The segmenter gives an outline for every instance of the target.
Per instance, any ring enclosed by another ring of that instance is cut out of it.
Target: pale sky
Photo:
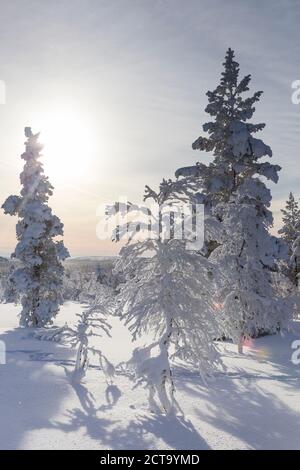
[[[273,207],[277,228],[280,223],[280,210],[291,189],[299,199],[300,105],[291,104],[292,82],[300,79],[300,1],[188,0],[0,0],[0,79],[6,83],[6,104],[0,104],[1,135],[0,144],[0,203],[9,195],[19,193],[19,175],[23,162],[20,158],[24,144],[23,127],[32,126],[34,131],[41,131],[41,141],[45,141],[45,170],[56,190],[49,203],[65,225],[65,243],[73,256],[113,254],[115,247],[96,238],[96,211],[99,204],[125,196],[134,201],[140,201],[145,184],[156,187],[163,177],[173,177],[176,168],[200,161],[209,162],[209,155],[191,150],[191,144],[202,132],[201,125],[209,119],[204,110],[207,103],[206,90],[215,88],[219,80],[226,49],[231,46],[235,51],[243,75],[252,73],[251,91],[265,90],[253,121],[266,123],[268,127],[259,135],[273,150],[273,162],[282,166],[279,184],[270,184],[274,200]],[[0,213],[0,255],[8,255],[14,248],[16,219]]]

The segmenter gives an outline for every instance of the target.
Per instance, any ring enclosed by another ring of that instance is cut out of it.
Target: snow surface
[[[206,387],[194,371],[175,366],[176,396],[184,412],[184,416],[162,416],[148,412],[147,392],[140,388],[132,389],[132,383],[124,376],[115,377],[113,383],[108,383],[96,363],[92,363],[82,383],[73,385],[69,377],[74,367],[75,351],[65,346],[28,337],[28,330],[19,328],[17,314],[21,308],[10,304],[0,304],[0,339],[7,344],[7,365],[0,365],[0,449],[7,449],[300,449],[300,365],[296,366],[291,363],[291,344],[294,339],[300,339],[300,323],[295,323],[294,335],[264,337],[249,343],[243,356],[237,355],[236,346],[222,343],[223,358],[228,371],[218,373]],[[128,330],[114,318],[112,334],[114,339],[101,339],[102,348],[112,362],[116,363],[129,359],[133,348]],[[67,303],[62,308],[56,322],[62,325],[67,320],[71,325],[75,320],[75,314],[83,309],[78,303]]]

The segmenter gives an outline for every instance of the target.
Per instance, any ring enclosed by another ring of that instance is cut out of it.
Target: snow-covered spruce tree
[[[288,243],[290,253],[292,253],[292,249],[293,245],[296,240],[300,235],[300,211],[298,203],[295,198],[292,192],[290,192],[289,197],[286,203],[285,209],[282,209],[281,211],[283,215],[282,220],[283,218],[283,225],[279,232],[282,236],[282,238]]]
[[[123,239],[128,233],[130,241],[120,250],[121,257],[115,268],[124,274],[126,281],[120,292],[119,301],[121,315],[129,326],[135,341],[139,336],[154,334],[153,342],[145,347],[135,349],[130,365],[134,365],[135,376],[138,383],[144,383],[149,392],[149,404],[152,409],[161,408],[166,414],[176,407],[174,392],[175,388],[170,359],[179,359],[198,368],[203,378],[209,373],[218,361],[218,355],[213,342],[217,329],[214,319],[211,297],[212,288],[211,283],[211,263],[204,257],[186,249],[185,241],[169,234],[169,228],[166,220],[165,205],[172,202],[172,206],[169,211],[175,210],[174,204],[183,202],[180,195],[171,194],[179,188],[178,182],[163,181],[158,193],[147,187],[145,199],[151,198],[160,209],[156,214],[152,207],[142,208],[134,207],[134,224],[125,222],[118,226],[118,238]],[[173,235],[180,229],[177,224],[181,225],[180,218],[172,218]],[[156,229],[149,234],[149,222],[144,215],[150,216],[151,231],[155,225]],[[124,210],[119,203],[118,210]],[[125,211],[133,207],[129,204]]]
[[[228,202],[231,196],[245,180],[260,175],[272,181],[277,183],[280,166],[260,161],[265,156],[272,157],[272,152],[269,146],[253,136],[266,126],[262,123],[256,124],[249,122],[255,111],[255,103],[259,101],[262,92],[258,91],[251,96],[244,95],[249,91],[250,74],[239,80],[239,65],[234,59],[234,51],[229,48],[226,55],[220,82],[214,91],[207,91],[209,103],[205,110],[213,119],[203,125],[203,131],[209,134],[205,137],[199,137],[192,145],[193,149],[202,151],[213,152],[213,161],[208,165],[198,163],[194,166],[177,169],[176,177],[193,177],[198,180],[199,191],[206,206],[206,212],[210,214],[211,208],[222,202]],[[211,240],[206,242],[208,255],[217,245],[216,241]],[[269,217],[269,225],[272,219]]]
[[[264,128],[265,124],[256,124],[249,122],[255,111],[255,103],[259,101],[262,92],[257,92],[250,97],[246,94],[249,90],[250,74],[239,80],[239,65],[234,59],[234,53],[230,48],[226,55],[220,83],[215,90],[207,93],[209,103],[206,110],[213,120],[203,125],[203,130],[209,134],[205,137],[198,137],[192,148],[213,153],[213,161],[208,166],[198,162],[196,166],[178,169],[175,175],[184,179],[193,179],[198,181],[199,192],[198,197],[206,204],[207,222],[212,212],[218,219],[222,232],[222,239],[216,232],[212,238],[210,230],[206,230],[206,253],[209,257],[217,248],[217,252],[212,259],[218,257],[225,279],[235,278],[239,269],[237,264],[224,262],[219,258],[226,255],[226,247],[243,236],[245,240],[243,253],[247,253],[250,262],[255,264],[256,268],[253,274],[253,285],[260,269],[259,279],[264,277],[272,283],[271,272],[278,269],[277,262],[288,255],[279,239],[269,234],[269,229],[273,223],[273,218],[269,209],[271,198],[270,192],[260,177],[263,177],[277,183],[280,167],[261,160],[265,157],[272,157],[272,151],[264,142],[253,135]],[[238,224],[229,224],[225,217],[234,218],[233,210],[246,222],[246,213],[255,211],[256,217],[252,218],[253,226],[251,237],[246,224],[244,235]],[[231,210],[214,210],[220,204],[233,204]],[[263,323],[259,321],[260,327],[253,330],[253,335],[263,331]],[[270,321],[276,317],[277,307],[273,301],[274,315],[270,311]],[[266,301],[270,292],[266,285],[266,292],[260,291]],[[252,251],[250,243],[255,243],[256,249]],[[248,316],[247,309],[240,314]],[[274,331],[269,326],[267,331]],[[246,190],[247,197],[242,196]],[[250,254],[254,259],[250,261]],[[276,320],[274,326],[278,327]]]
[[[9,196],[2,207],[5,213],[19,218],[16,228],[16,233],[18,242],[12,257],[16,258],[21,262],[21,266],[15,270],[12,276],[12,280],[21,296],[22,309],[20,317],[20,325],[25,326],[40,327],[50,323],[59,311],[59,307],[62,302],[61,290],[62,286],[64,269],[61,261],[67,258],[69,254],[62,241],[55,241],[55,237],[63,235],[63,225],[57,216],[53,215],[51,210],[47,204],[49,198],[52,194],[53,188],[48,179],[44,174],[43,167],[40,161],[42,146],[38,141],[39,134],[33,134],[30,128],[26,127],[24,132],[27,139],[25,144],[26,150],[21,156],[25,161],[24,168],[20,176],[22,187],[20,196]]]
[[[288,277],[294,286],[298,286],[299,263],[295,262],[294,252],[296,240],[300,237],[300,211],[298,203],[295,199],[293,194],[294,193],[290,192],[288,201],[286,203],[285,209],[282,209],[281,211],[283,215],[283,225],[279,232],[286,243],[288,247],[290,260],[281,264],[281,269],[283,273]]]
[[[212,152],[214,157],[213,161],[208,168],[209,172],[204,172],[203,189],[208,198],[216,202],[226,202],[244,180],[255,175],[261,175],[274,182],[278,182],[278,173],[281,168],[277,165],[273,165],[268,162],[260,162],[261,157],[272,157],[272,150],[261,140],[256,138],[252,135],[264,129],[265,123],[256,124],[248,122],[252,117],[255,111],[254,104],[259,101],[263,91],[256,92],[253,96],[247,97],[243,95],[249,91],[250,74],[239,80],[239,65],[234,59],[234,51],[229,48],[226,55],[220,83],[215,90],[207,92],[209,103],[206,108],[206,112],[211,116],[213,120],[203,125],[203,130],[208,133],[208,137],[199,137],[192,145],[193,149],[198,150]]]
[[[13,276],[12,275],[14,271],[15,267],[12,267],[11,270],[10,274],[6,279],[4,285],[3,295],[1,300],[5,303],[11,303],[18,304],[20,301],[20,295],[13,280]]]
[[[275,333],[287,326],[292,315],[293,303],[287,298],[283,298],[277,293],[272,281],[272,271],[274,267],[273,252],[282,246],[274,237],[268,236],[268,219],[271,215],[266,212],[265,206],[270,204],[271,198],[270,192],[259,179],[250,178],[244,180],[228,203],[220,203],[213,210],[214,215],[222,219],[222,228],[218,238],[219,245],[211,254],[210,259],[216,262],[219,268],[217,272],[218,276],[216,299],[223,325],[223,334],[238,344],[239,352],[242,352],[243,341],[252,337],[256,337],[265,332]]]

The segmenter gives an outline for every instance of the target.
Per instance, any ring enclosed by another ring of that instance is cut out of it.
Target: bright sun
[[[86,176],[90,168],[91,162],[95,155],[96,151],[95,138],[88,120],[83,118],[80,114],[73,111],[57,110],[51,111],[42,116],[38,116],[36,120],[38,126],[34,126],[33,131],[40,130],[40,142],[44,145],[42,162],[43,160],[46,175],[54,178],[74,181]]]

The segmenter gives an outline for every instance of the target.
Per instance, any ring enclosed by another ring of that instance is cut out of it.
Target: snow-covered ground
[[[19,307],[1,304],[0,309],[0,339],[5,342],[7,350],[7,364],[0,366],[0,449],[245,449],[300,449],[300,367],[291,363],[291,344],[294,339],[300,339],[300,324],[296,323],[294,334],[261,338],[248,345],[243,356],[238,355],[235,347],[230,344],[222,345],[223,357],[228,371],[220,372],[206,387],[194,372],[176,367],[175,374],[177,389],[177,398],[184,412],[184,416],[159,416],[149,412],[146,392],[141,388],[132,389],[132,383],[125,377],[117,376],[111,385],[93,363],[83,382],[77,385],[71,384],[70,377],[74,363],[75,351],[60,344],[29,338],[25,329],[19,329],[17,315]],[[130,337],[126,328],[115,319],[113,325],[113,339],[103,339],[103,348],[112,362],[119,362],[130,357],[132,349]],[[62,308],[57,323],[74,322],[74,314],[82,309],[79,304],[69,303]]]

